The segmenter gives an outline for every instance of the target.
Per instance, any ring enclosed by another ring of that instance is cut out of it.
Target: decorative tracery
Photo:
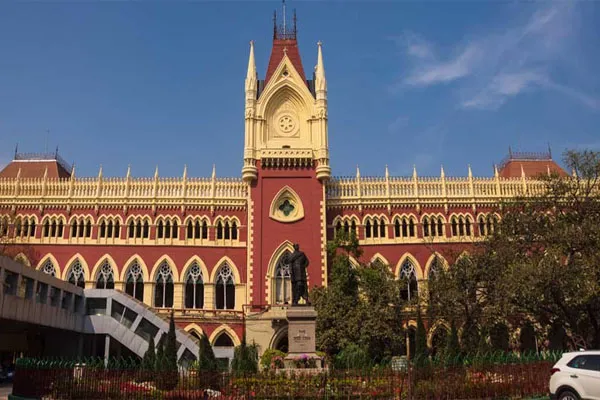
[[[68,282],[79,287],[84,288],[85,286],[84,271],[80,261],[78,259],[73,262],[70,268],[68,276]]]
[[[216,284],[215,303],[216,309],[235,309],[235,283],[233,277],[233,272],[229,264],[225,263],[220,268],[216,280]]]
[[[140,301],[143,301],[144,286],[142,269],[137,260],[135,260],[130,266],[127,273],[126,280],[126,293]]]
[[[401,287],[400,293],[402,300],[408,301],[412,301],[418,297],[418,286],[416,274],[416,270],[414,265],[409,259],[403,262],[400,270],[399,277],[403,284]]]
[[[154,303],[155,307],[172,307],[173,303],[174,291],[173,276],[171,268],[166,260],[160,264],[156,277],[155,295],[155,299]]]
[[[276,266],[274,278],[275,296],[275,304],[290,304],[292,296],[291,289],[291,275],[290,266],[287,260],[290,254],[290,251],[285,251],[283,255],[280,258]]]
[[[203,308],[204,298],[204,283],[201,269],[197,262],[194,261],[188,271],[185,282],[185,307],[199,309]]]
[[[49,258],[44,264],[42,268],[42,271],[47,274],[55,277],[56,275],[56,269],[53,263]]]
[[[96,284],[96,289],[114,289],[114,276],[113,269],[108,260],[104,260],[100,267],[99,271],[97,275]]]

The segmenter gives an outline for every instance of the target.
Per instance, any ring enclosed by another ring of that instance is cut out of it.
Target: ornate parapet
[[[84,207],[88,206],[117,207],[146,207],[150,205],[157,208],[168,207],[201,207],[233,209],[246,207],[247,185],[239,178],[159,178],[105,178],[100,176],[96,178],[81,178],[61,179],[39,178],[26,179],[20,178],[0,178],[0,203],[7,204],[31,205],[37,207],[51,206]]]
[[[542,193],[546,187],[546,182],[537,179],[527,178],[515,178],[485,177],[481,178],[467,177],[416,177],[361,177],[355,177],[332,178],[326,185],[327,207],[355,208],[387,206],[417,206],[459,204],[466,205],[474,205],[496,204],[502,200],[523,196]]]

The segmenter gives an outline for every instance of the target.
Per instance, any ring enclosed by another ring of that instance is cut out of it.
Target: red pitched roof
[[[265,80],[265,84],[267,84],[273,74],[283,58],[284,54],[284,49],[286,49],[287,55],[295,69],[300,75],[303,81],[306,82],[306,80],[296,39],[282,39],[274,38],[273,43],[272,50],[268,66]]]
[[[20,178],[43,178],[45,172],[47,169],[47,178],[66,178],[70,177],[70,171],[71,167],[56,153],[15,153],[14,159],[0,171],[0,178],[16,178],[20,171]]]
[[[521,177],[521,167],[522,167],[526,177],[535,177],[541,174],[547,175],[549,169],[551,173],[555,172],[562,176],[568,176],[568,173],[561,168],[556,162],[551,159],[543,160],[528,160],[510,159],[499,170],[499,176],[504,178],[517,177]]]

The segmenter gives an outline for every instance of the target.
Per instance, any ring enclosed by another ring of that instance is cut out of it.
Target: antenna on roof
[[[510,144],[508,149],[509,151],[509,157],[512,158],[512,150]]]
[[[282,0],[283,16],[283,33],[285,37],[286,31],[286,7],[285,0]]]
[[[296,9],[294,9],[293,16],[293,34],[296,35],[297,33],[297,24]]]
[[[552,159],[552,154],[550,144],[548,141],[548,154],[550,159]]]
[[[58,156],[59,147],[57,145],[55,153],[55,157],[59,157]]]
[[[274,30],[274,36],[272,37],[276,38],[277,34],[277,27],[276,14],[276,10],[274,10],[273,18]]]

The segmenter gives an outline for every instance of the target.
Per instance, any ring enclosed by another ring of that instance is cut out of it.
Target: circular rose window
[[[290,135],[294,133],[296,129],[296,121],[294,117],[288,114],[283,114],[278,120],[278,125],[279,131],[283,134]]]

